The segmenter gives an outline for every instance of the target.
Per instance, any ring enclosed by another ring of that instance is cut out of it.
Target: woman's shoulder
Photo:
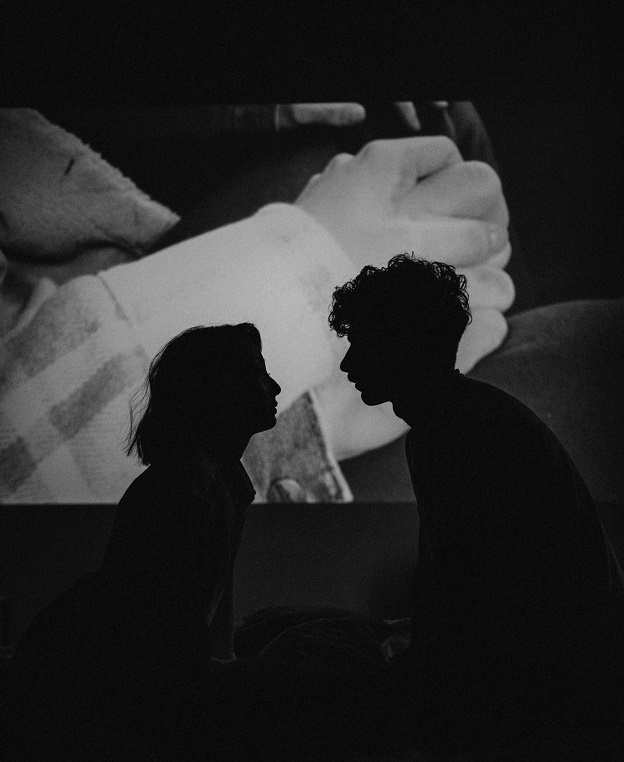
[[[130,511],[137,510],[144,506],[185,506],[189,509],[194,503],[214,500],[216,493],[216,475],[198,471],[197,465],[192,458],[179,458],[156,462],[147,467],[129,486],[118,504],[118,511]]]
[[[188,503],[188,486],[182,473],[159,465],[150,465],[131,483],[122,496],[117,506],[116,519],[116,524],[131,525],[136,523],[143,524],[147,514],[150,518],[149,523],[153,525],[157,516],[164,518],[163,513],[177,513],[180,506]]]
[[[120,501],[127,501],[148,493],[161,494],[167,494],[175,488],[178,489],[189,481],[191,477],[191,470],[183,460],[169,461],[162,460],[151,464],[133,480],[123,495]]]

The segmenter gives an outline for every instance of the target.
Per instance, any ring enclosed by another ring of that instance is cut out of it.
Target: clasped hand
[[[375,141],[367,144],[356,156],[342,152],[332,159],[323,172],[312,177],[295,203],[325,227],[358,266],[386,264],[392,255],[408,250],[429,260],[438,259],[461,267],[487,263],[502,267],[509,257],[507,228],[509,216],[498,175],[488,164],[475,161],[464,162],[455,144],[444,135]]]

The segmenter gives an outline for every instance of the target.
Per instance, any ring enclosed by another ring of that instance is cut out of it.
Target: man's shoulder
[[[534,447],[540,448],[554,437],[546,425],[528,406],[506,391],[488,383],[460,376],[455,384],[444,412],[443,424],[439,432],[447,443],[451,437],[458,447],[470,447],[491,451],[501,449],[500,456],[518,447],[526,447],[530,441]]]
[[[523,414],[525,406],[509,394],[490,384],[465,377],[456,370],[451,381],[445,388],[440,406],[435,415],[435,425],[429,428],[426,438],[429,443],[438,438],[445,442],[452,431],[455,436],[460,436],[462,431],[468,432],[503,425],[508,416]],[[411,428],[406,437],[406,449],[419,445],[421,437],[418,428]]]
[[[490,383],[472,378],[458,372],[454,378],[454,387],[459,394],[472,396],[476,398],[503,400],[508,403],[518,403],[522,404],[517,398],[500,388]]]
[[[498,387],[483,381],[470,378],[459,374],[455,383],[452,397],[454,404],[462,407],[466,417],[475,416],[496,419],[502,416],[525,420],[533,422],[539,420],[535,413],[525,404],[513,395]]]

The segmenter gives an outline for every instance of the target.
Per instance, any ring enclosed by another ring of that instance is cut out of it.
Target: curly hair
[[[212,431],[217,435],[227,423],[221,420],[221,414],[234,401],[233,380],[242,377],[247,367],[247,351],[251,343],[262,351],[261,335],[253,323],[243,323],[235,325],[197,326],[187,329],[170,340],[151,361],[141,396],[147,403],[139,421],[135,423],[132,403],[130,407],[130,429],[126,439],[125,453],[130,456],[133,450],[145,466],[157,459],[188,448],[201,439],[206,440]]]
[[[465,329],[472,319],[469,307],[465,276],[457,273],[452,265],[415,258],[405,253],[394,256],[385,267],[365,266],[355,278],[334,290],[329,316],[329,325],[340,337],[347,336],[353,327],[381,327],[415,346],[425,346],[433,351],[442,365],[455,364],[458,344]]]

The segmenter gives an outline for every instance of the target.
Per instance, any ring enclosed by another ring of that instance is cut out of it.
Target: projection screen
[[[333,289],[358,274],[360,267],[333,236],[295,203],[309,181],[314,182],[333,157],[355,155],[371,140],[442,134],[459,141],[457,119],[476,119],[471,104],[346,104],[347,108],[312,103],[300,108],[264,104],[142,108],[67,109],[43,114],[29,109],[0,109],[1,314],[0,359],[0,503],[115,503],[144,467],[124,452],[131,402],[137,400],[150,360],[171,337],[190,326],[251,321],[260,329],[267,368],[282,387],[275,429],[256,435],[242,458],[261,502],[414,501],[404,454],[405,421],[395,416],[390,403],[368,408],[338,368],[349,342],[328,330],[327,317]],[[505,343],[508,327],[493,335],[488,322],[480,322],[477,297],[474,325],[462,340],[456,366],[466,374]],[[513,287],[495,308],[507,317],[529,292],[512,245],[496,265],[510,273]],[[435,241],[436,230],[423,235],[421,256],[453,261]],[[492,161],[491,146],[473,144],[474,160]],[[397,251],[388,246],[372,264],[383,266]]]

